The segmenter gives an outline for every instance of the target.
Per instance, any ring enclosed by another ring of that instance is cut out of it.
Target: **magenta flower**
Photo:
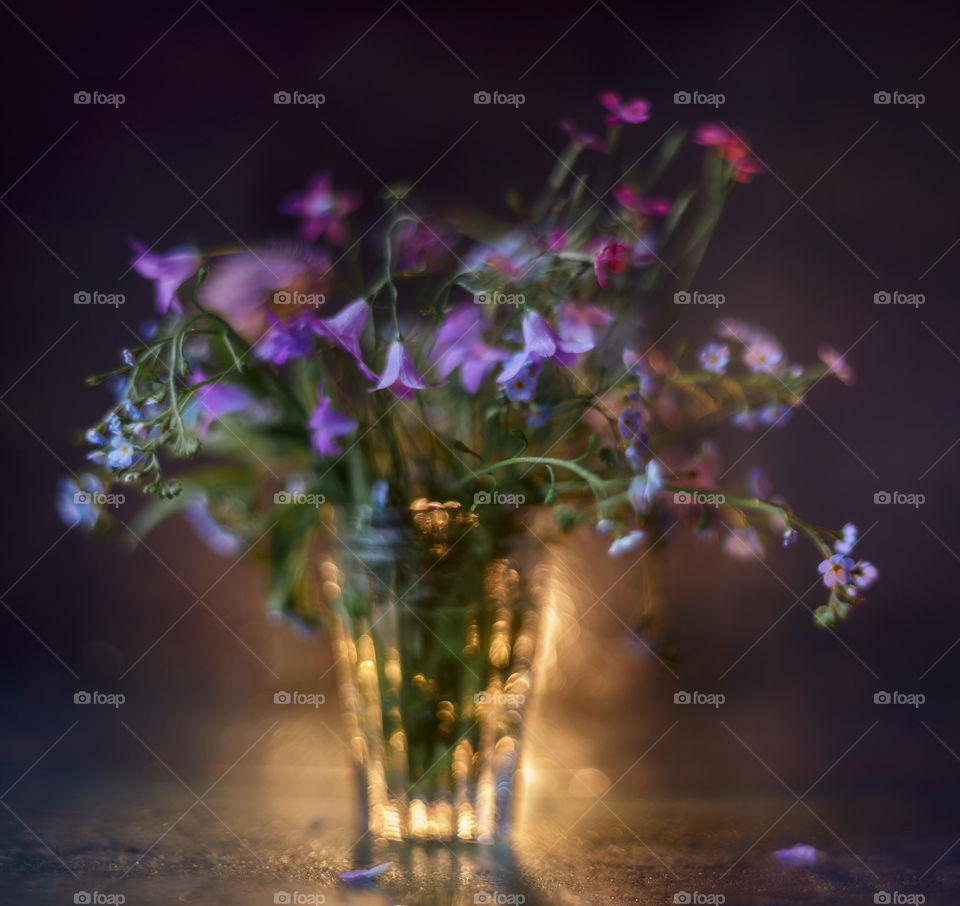
[[[299,215],[302,221],[301,232],[306,240],[312,242],[324,235],[331,243],[340,244],[345,240],[346,232],[342,219],[359,206],[360,200],[358,194],[351,192],[335,192],[332,187],[332,179],[329,173],[323,172],[313,177],[304,191],[290,196],[282,204],[283,213]]]
[[[669,213],[672,203],[670,199],[664,197],[644,198],[636,188],[626,183],[621,183],[614,190],[613,195],[617,202],[625,208],[634,212],[651,216],[664,216]]]
[[[470,394],[475,394],[488,374],[496,364],[510,357],[508,352],[488,346],[481,337],[482,318],[474,305],[467,303],[460,306],[449,314],[438,332],[430,360],[432,364],[439,368],[439,377],[444,378],[459,366],[463,386]]]
[[[610,111],[605,121],[612,126],[619,126],[625,123],[640,123],[650,119],[650,102],[642,97],[623,101],[617,92],[608,91],[601,94],[599,98],[601,104]]]
[[[591,348],[595,345],[594,327],[607,325],[613,321],[613,315],[602,307],[591,305],[579,305],[572,303],[561,303],[557,308],[557,324],[559,337],[563,340],[586,344]]]
[[[344,307],[337,315],[323,319],[316,319],[311,322],[312,329],[320,336],[334,341],[350,354],[363,374],[371,380],[377,380],[377,376],[363,361],[359,343],[360,339],[370,315],[370,305],[363,299],[358,299]]]
[[[425,389],[427,385],[424,379],[417,371],[410,353],[400,340],[394,340],[388,350],[386,364],[377,384],[370,392],[386,389],[390,389],[399,397],[406,399],[412,397],[417,390]]]
[[[317,407],[311,415],[308,422],[312,447],[319,456],[339,455],[342,451],[336,441],[337,437],[353,432],[358,426],[357,422],[343,414],[331,409],[331,399],[321,393]]]
[[[522,354],[513,356],[496,379],[500,383],[508,382],[529,363],[536,364],[545,359],[551,359],[562,365],[569,366],[574,364],[579,353],[586,352],[593,348],[593,342],[585,342],[573,340],[565,340],[555,333],[546,320],[537,311],[531,311],[524,316],[522,324],[524,346]]]
[[[732,176],[734,180],[743,183],[749,182],[753,175],[764,172],[765,168],[750,151],[750,144],[741,133],[718,123],[706,123],[699,126],[694,135],[694,142],[699,145],[716,147],[722,156],[732,164]]]
[[[725,126],[721,124],[713,122],[709,122],[700,125],[696,130],[694,134],[693,140],[695,144],[703,146],[716,146],[724,144],[731,136],[731,131]]]
[[[161,314],[166,314],[171,308],[176,313],[182,313],[182,308],[176,296],[176,291],[185,280],[195,274],[201,263],[201,257],[194,248],[187,246],[180,247],[163,254],[153,253],[137,240],[130,238],[129,243],[137,253],[131,265],[142,276],[155,281],[156,287],[156,309]]]
[[[596,136],[590,133],[580,130],[574,122],[570,121],[562,121],[560,125],[564,132],[568,135],[572,142],[581,149],[589,149],[598,151],[605,154],[609,148]]]
[[[594,260],[594,268],[598,283],[603,288],[608,287],[607,274],[612,273],[616,274],[623,273],[627,268],[630,262],[630,251],[623,243],[613,242],[602,247],[597,253]]]

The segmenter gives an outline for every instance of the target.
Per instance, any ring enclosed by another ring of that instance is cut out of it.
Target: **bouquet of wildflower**
[[[269,536],[273,608],[306,615],[316,613],[305,592],[313,540],[328,505],[408,506],[416,499],[456,501],[469,508],[537,502],[553,508],[563,530],[585,522],[608,537],[611,556],[639,556],[679,521],[722,540],[731,555],[759,558],[771,536],[788,546],[802,534],[815,546],[829,599],[815,614],[823,626],[847,615],[877,574],[871,563],[852,559],[856,527],[834,531],[804,521],[754,473],[740,495],[719,487],[719,453],[703,433],[729,419],[745,429],[784,424],[812,387],[829,374],[849,383],[853,377],[842,355],[826,347],[812,366],[792,363],[778,340],[760,327],[721,317],[715,339],[694,349],[678,337],[679,314],[705,309],[688,289],[732,189],[763,171],[743,135],[719,124],[702,124],[692,136],[704,155],[698,181],[667,196],[663,187],[686,140],[682,130],[669,133],[645,169],[617,167],[618,149],[626,133],[651,117],[648,101],[603,94],[607,128],[603,138],[563,122],[568,139],[540,197],[530,205],[512,197],[513,224],[425,208],[410,186],[392,185],[363,222],[361,200],[321,173],[282,206],[300,221],[298,240],[202,252],[185,246],[162,254],[135,242],[134,269],[155,283],[157,313],[116,369],[89,379],[113,387],[114,402],[86,436],[95,470],[65,484],[59,502],[66,520],[101,529],[113,519],[99,502],[114,483],[133,484],[155,498],[129,527],[137,536],[177,511],[222,555],[238,554]]]

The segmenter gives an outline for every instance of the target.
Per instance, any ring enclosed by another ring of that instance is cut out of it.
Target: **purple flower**
[[[522,327],[524,346],[522,357],[513,356],[507,363],[497,379],[501,384],[511,380],[523,367],[527,361],[539,362],[544,359],[551,359],[562,365],[569,366],[575,364],[577,355],[593,348],[593,341],[588,343],[572,340],[564,340],[552,329],[542,315],[535,311],[530,311],[523,317]]]
[[[651,459],[647,464],[644,475],[635,475],[629,487],[629,496],[631,504],[638,513],[645,513],[650,509],[655,497],[663,489],[663,478],[661,466],[657,460]]]
[[[845,355],[829,345],[823,345],[818,348],[818,356],[822,362],[828,366],[829,371],[845,384],[852,385],[857,381],[853,370],[846,360]]]
[[[851,580],[851,572],[854,567],[854,561],[840,554],[836,554],[822,561],[819,565],[818,570],[822,574],[823,583],[829,588],[835,585],[847,586]]]
[[[304,191],[290,196],[283,202],[282,209],[284,213],[299,215],[302,219],[301,232],[306,241],[312,242],[324,235],[332,243],[341,244],[347,235],[341,219],[359,206],[359,196],[352,192],[335,192],[332,187],[332,179],[329,173],[322,172],[313,177]]]
[[[377,384],[371,391],[390,389],[399,397],[406,399],[412,397],[417,390],[425,389],[427,385],[424,379],[417,371],[410,353],[400,340],[394,340],[388,350],[386,364]]]
[[[309,355],[313,348],[315,329],[315,316],[307,312],[300,313],[281,321],[269,310],[266,315],[271,323],[270,327],[254,348],[254,355],[261,360],[269,361],[276,365],[281,365],[291,359]]]
[[[482,318],[474,305],[466,303],[451,311],[439,329],[430,359],[431,363],[439,368],[439,376],[444,379],[459,366],[464,388],[474,395],[483,381],[496,364],[510,358],[509,352],[488,346],[481,338]]]
[[[730,358],[730,349],[728,345],[714,342],[710,342],[703,347],[700,351],[698,357],[701,366],[706,370],[719,375],[724,374]]]
[[[372,380],[377,380],[377,376],[363,361],[359,341],[370,315],[370,305],[363,299],[358,299],[344,307],[337,315],[324,319],[316,319],[311,322],[314,330],[321,336],[334,341],[350,354],[364,375]]]
[[[404,220],[394,226],[391,233],[393,244],[393,253],[396,269],[402,272],[421,272],[442,263],[444,259],[452,254],[451,247],[456,240],[454,236],[444,225],[431,220]]]
[[[321,393],[317,407],[311,415],[308,421],[308,426],[311,433],[311,443],[313,448],[319,456],[339,455],[342,451],[336,441],[336,437],[353,432],[358,427],[357,422],[343,414],[331,409],[331,399]]]
[[[774,852],[774,856],[782,863],[795,867],[803,867],[815,865],[821,860],[824,854],[810,845],[797,844],[790,848],[778,850]]]
[[[165,314],[171,309],[177,313],[182,312],[182,308],[176,296],[176,292],[180,285],[197,271],[202,259],[196,250],[188,246],[179,247],[164,254],[153,253],[137,240],[130,238],[129,243],[137,254],[132,263],[133,268],[141,275],[156,282],[156,309],[161,314]]]
[[[774,372],[783,360],[784,356],[783,350],[779,343],[771,337],[764,336],[757,338],[747,345],[744,355],[744,362],[755,374],[767,371]]]
[[[646,446],[648,438],[645,428],[643,413],[638,409],[631,407],[627,407],[621,413],[618,419],[618,428],[622,437],[631,443],[638,442]]]
[[[593,305],[579,305],[572,303],[561,303],[557,308],[557,332],[562,340],[586,344],[591,348],[595,345],[594,327],[607,325],[613,321],[613,315],[604,309]]]
[[[845,556],[850,554],[858,538],[858,531],[856,527],[852,522],[848,522],[843,526],[842,533],[842,538],[834,541],[834,551],[838,554]]]
[[[625,123],[641,123],[650,118],[650,102],[642,97],[623,101],[618,93],[612,91],[608,91],[601,94],[599,98],[601,104],[611,112],[606,119],[607,125],[619,126]]]
[[[249,392],[240,387],[220,381],[215,381],[198,388],[194,395],[197,408],[197,430],[201,437],[205,437],[211,423],[222,416],[242,411],[250,407],[254,400]],[[197,385],[207,379],[202,371],[195,370],[190,382]]]

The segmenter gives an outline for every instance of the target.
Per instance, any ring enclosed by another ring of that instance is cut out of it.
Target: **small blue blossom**
[[[850,584],[851,573],[854,568],[854,561],[840,554],[836,554],[822,561],[819,565],[818,570],[822,576],[823,582],[829,589],[835,585],[846,586]]]
[[[858,531],[856,527],[853,523],[848,522],[843,526],[842,533],[842,538],[835,541],[834,546],[834,551],[838,554],[846,556],[851,552],[858,538]]]
[[[868,561],[858,561],[849,573],[853,583],[856,588],[868,588],[878,577],[878,571],[874,565]]]
[[[95,495],[103,491],[102,485],[95,476],[88,474],[79,476],[79,482],[66,477],[60,478],[56,500],[56,507],[61,520],[70,527],[79,526],[84,529],[92,529],[100,519],[101,511],[95,500]]]
[[[526,419],[527,426],[532,429],[545,426],[549,421],[553,413],[551,407],[545,406],[533,406],[527,414]]]
[[[96,446],[104,446],[107,442],[107,438],[102,434],[94,429],[88,429],[85,433],[85,440],[90,444]]]
[[[529,402],[533,399],[536,388],[536,382],[539,371],[539,363],[532,360],[526,360],[511,378],[503,383],[503,389],[507,399],[516,402]],[[517,354],[505,363],[505,369],[511,368],[516,357],[523,357],[523,352]]]
[[[117,436],[122,435],[122,427],[121,420],[115,411],[107,417],[106,426],[110,435]]]
[[[125,364],[133,368],[136,364],[136,360],[130,350],[125,347],[122,351],[122,358]]]
[[[106,465],[113,470],[120,471],[129,468],[140,457],[140,453],[134,444],[123,436],[117,435],[112,438],[106,456]]]
[[[795,528],[789,527],[784,531],[782,543],[783,547],[787,547],[790,546],[796,542],[799,536],[798,532]]]
[[[613,521],[609,519],[600,519],[596,525],[596,531],[602,535],[608,535],[612,533],[615,527]]]
[[[640,530],[633,530],[625,535],[614,540],[608,550],[608,555],[612,557],[624,556],[637,550],[645,543],[646,537],[646,533]]]
[[[646,513],[650,508],[656,495],[663,489],[663,478],[661,466],[657,460],[652,459],[647,463],[644,475],[638,475],[633,478],[629,488],[629,496],[631,504],[638,513]]]
[[[730,349],[728,345],[715,342],[710,342],[703,347],[699,352],[698,359],[702,368],[713,373],[720,375],[724,374],[730,359]]]

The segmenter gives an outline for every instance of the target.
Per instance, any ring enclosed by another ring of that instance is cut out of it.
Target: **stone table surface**
[[[960,851],[956,815],[942,805],[889,796],[811,797],[798,802],[788,794],[759,797],[627,797],[613,791],[603,796],[550,796],[548,792],[526,803],[513,849],[468,845],[451,848],[438,844],[365,851],[356,846],[349,772],[337,766],[312,773],[237,769],[220,785],[182,783],[158,765],[154,772],[75,783],[47,783],[1,801],[0,903],[63,904],[86,901],[137,904],[235,904],[241,906],[277,903],[380,904],[608,904],[711,903],[743,904],[960,902]],[[815,846],[823,855],[814,867],[781,865],[772,852],[799,843]],[[372,884],[357,886],[340,882],[340,872],[385,861],[395,863]]]

